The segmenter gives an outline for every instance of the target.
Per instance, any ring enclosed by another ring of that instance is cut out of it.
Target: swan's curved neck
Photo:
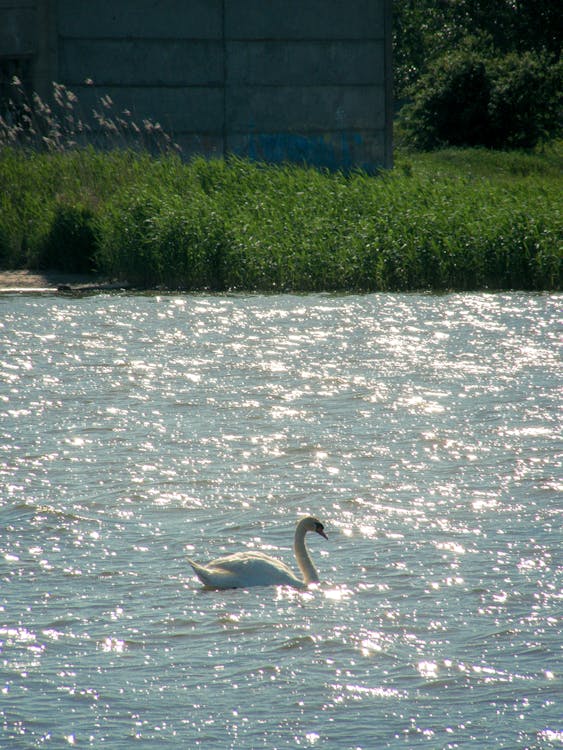
[[[294,540],[294,551],[297,563],[302,574],[305,584],[314,583],[319,581],[318,573],[309,555],[305,542],[305,536],[307,531],[301,523],[296,528]]]

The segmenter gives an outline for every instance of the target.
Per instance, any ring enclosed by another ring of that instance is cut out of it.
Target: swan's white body
[[[197,576],[206,587],[218,589],[245,588],[252,586],[288,585],[304,589],[309,583],[318,582],[318,575],[309,555],[305,542],[305,536],[308,531],[314,531],[327,539],[323,526],[315,517],[305,517],[297,524],[294,540],[294,550],[297,562],[303,576],[302,580],[296,576],[288,566],[278,560],[260,552],[242,552],[215,559],[204,566],[189,559],[189,562]]]

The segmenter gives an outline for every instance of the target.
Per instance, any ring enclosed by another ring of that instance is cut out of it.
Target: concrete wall
[[[94,106],[96,96],[109,93],[117,108],[128,108],[140,122],[145,116],[160,122],[188,154],[223,155],[230,152],[268,161],[302,161],[331,168],[374,168],[391,165],[391,0],[183,0],[98,0],[92,3],[75,0],[0,0],[0,58],[21,49],[34,56],[34,87],[44,93],[51,79],[66,84],[78,95],[84,111]],[[95,86],[84,85],[87,78],[93,79]]]

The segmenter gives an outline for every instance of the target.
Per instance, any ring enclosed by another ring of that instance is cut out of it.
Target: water
[[[0,748],[42,747],[305,748],[563,748],[561,628],[561,586],[560,295],[464,295],[276,296],[93,296],[80,299],[8,295],[0,298]],[[187,554],[201,561],[238,549],[262,549],[293,564],[291,544],[295,520],[313,512],[324,522],[330,541],[316,537],[308,542],[323,582],[306,593],[274,588],[204,592],[185,563]]]

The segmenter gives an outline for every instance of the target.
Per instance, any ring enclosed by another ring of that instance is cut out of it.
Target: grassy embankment
[[[0,149],[0,267],[80,271],[97,270],[102,275],[144,287],[223,290],[228,289],[271,291],[509,289],[559,290],[561,286],[563,231],[562,221],[563,145],[556,144],[537,154],[455,150],[424,154],[398,154],[394,171],[378,176],[332,174],[294,166],[272,167],[239,160],[182,162],[174,155],[156,158],[124,151],[102,152],[91,149],[45,154],[10,148]]]

